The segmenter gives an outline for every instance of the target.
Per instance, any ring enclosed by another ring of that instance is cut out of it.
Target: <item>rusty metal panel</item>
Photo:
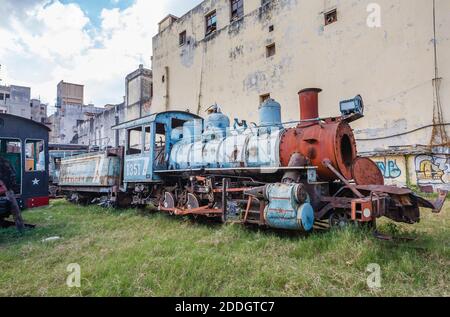
[[[107,187],[120,185],[121,163],[120,157],[112,155],[108,155],[106,152],[94,152],[62,160],[61,164],[60,179],[60,187],[73,186],[92,186]]]
[[[357,185],[379,185],[383,186],[385,184],[383,175],[378,167],[371,159],[367,158],[357,158],[353,163],[352,172],[353,178]]]

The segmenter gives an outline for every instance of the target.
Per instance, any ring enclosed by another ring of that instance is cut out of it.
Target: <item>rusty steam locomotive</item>
[[[386,217],[398,222],[413,224],[420,220],[420,208],[427,208],[440,213],[447,193],[442,192],[437,202],[430,202],[416,195],[410,189],[386,186],[379,168],[369,159],[358,157],[356,141],[350,123],[363,117],[364,106],[361,96],[340,103],[342,116],[333,118],[319,118],[318,99],[321,89],[306,89],[299,92],[301,118],[298,122],[287,124],[281,121],[281,105],[270,98],[259,108],[260,124],[236,121],[232,124],[217,106],[210,107],[206,119],[187,112],[170,112],[160,113],[118,125],[113,129],[126,131],[126,146],[69,158],[62,161],[59,184],[70,200],[77,202],[96,202],[109,206],[141,206],[152,205],[161,211],[180,216],[199,216],[259,225],[284,230],[311,231],[317,223],[340,226],[350,223],[374,224],[377,218]]]

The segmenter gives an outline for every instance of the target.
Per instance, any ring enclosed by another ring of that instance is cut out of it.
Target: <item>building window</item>
[[[327,25],[331,24],[335,22],[337,22],[337,9],[334,9],[325,13],[325,25]]]
[[[271,44],[267,46],[266,47],[266,57],[268,58],[274,56],[276,52],[276,46],[274,42],[273,44]]]
[[[0,100],[4,100],[4,94],[2,93],[0,93]]]
[[[213,11],[213,12],[207,15],[206,18],[206,35],[209,35],[217,30],[217,20],[216,11]]]
[[[239,19],[243,17],[244,15],[244,7],[243,0],[231,0],[231,21],[234,21]]]
[[[272,26],[269,26],[269,32],[273,32],[274,30],[274,25],[270,25]]]
[[[10,99],[10,94],[6,94],[5,97],[5,99]]]
[[[179,44],[180,46],[184,46],[186,43],[187,35],[186,31],[183,31],[183,32],[179,34]]]
[[[260,96],[260,103],[261,105],[271,97],[270,93],[266,94],[264,94]]]

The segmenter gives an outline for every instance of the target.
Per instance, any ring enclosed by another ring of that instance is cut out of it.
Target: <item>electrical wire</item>
[[[450,126],[450,123],[443,123],[441,124],[433,124],[425,126],[406,132],[388,136],[382,137],[373,138],[361,139],[357,139],[357,141],[372,141],[388,139],[396,137],[398,137],[410,134],[429,128],[439,127]]]

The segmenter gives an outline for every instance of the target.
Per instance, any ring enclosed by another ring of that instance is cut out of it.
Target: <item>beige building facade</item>
[[[84,105],[84,86],[79,84],[70,83],[62,81],[57,85],[57,108],[60,108],[66,105]]]
[[[218,103],[229,116],[257,122],[259,103],[269,96],[281,102],[284,122],[299,120],[298,91],[303,88],[318,87],[323,89],[320,98],[320,117],[339,116],[339,101],[361,94],[365,103],[365,118],[353,124],[358,140],[359,152],[376,156],[387,151],[403,153],[405,147],[413,154],[418,147],[428,149],[422,153],[444,155],[446,164],[438,164],[447,179],[450,172],[449,155],[450,112],[450,0],[371,0],[348,1],[330,0],[206,0],[180,18],[170,15],[159,24],[159,32],[153,39],[153,77],[154,93],[152,105],[153,112],[172,110],[187,110],[202,115],[211,104]]]
[[[149,115],[153,113],[152,104],[153,91],[152,74],[151,70],[146,68],[141,64],[138,69],[127,75],[125,79],[125,92],[126,114],[126,121],[137,119],[137,118]]]

